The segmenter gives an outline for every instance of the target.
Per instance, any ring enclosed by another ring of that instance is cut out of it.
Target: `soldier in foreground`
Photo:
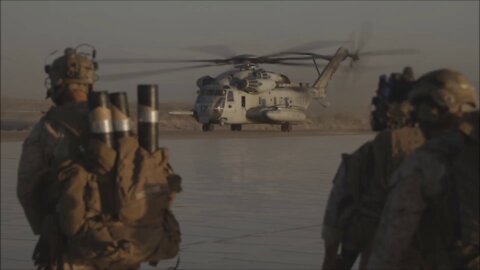
[[[463,75],[450,70],[437,70],[424,75],[416,82],[410,96],[422,130],[429,141],[403,162],[388,183],[391,190],[384,209],[378,231],[375,237],[372,254],[368,264],[369,269],[409,269],[416,267],[427,269],[480,269],[479,246],[479,194],[478,161],[479,119],[478,108],[475,112],[477,100],[473,87]],[[418,250],[421,264],[412,261],[406,256],[410,250]]]
[[[81,146],[85,146],[88,136],[88,117],[87,98],[96,80],[96,64],[93,58],[78,54],[75,49],[67,48],[62,56],[58,58],[50,65],[45,66],[45,71],[48,75],[49,85],[46,97],[52,99],[55,105],[46,113],[34,127],[24,142],[18,170],[17,194],[31,228],[36,236],[41,232],[43,219],[51,209],[45,209],[45,205],[41,204],[43,194],[42,190],[53,170],[64,160],[80,155]]]
[[[169,208],[176,193],[181,191],[180,179],[173,171],[168,162],[168,151],[164,149],[146,149],[128,129],[129,119],[124,116],[117,128],[125,135],[112,140],[103,140],[113,131],[112,118],[107,95],[93,91],[96,65],[93,59],[70,48],[65,50],[65,55],[57,59],[46,69],[52,84],[47,95],[57,104],[40,120],[24,143],[18,173],[17,193],[33,232],[40,236],[33,255],[37,269],[137,269],[142,262],[158,263],[161,259],[172,258],[178,254],[180,239],[179,225]],[[117,115],[119,110],[112,109]],[[111,125],[105,125],[109,120]]]
[[[387,192],[386,182],[403,159],[424,143],[425,139],[419,127],[404,126],[394,129],[388,129],[381,132],[372,140],[367,142],[352,154],[344,154],[336,175],[333,181],[333,186],[328,202],[323,223],[322,236],[324,240],[326,253],[322,269],[350,269],[359,255],[362,254],[360,268],[364,268],[369,255],[371,243],[373,239],[385,201]],[[407,92],[409,86],[402,81],[393,80],[393,74],[390,78],[389,86],[399,92]],[[378,92],[383,92],[387,80],[385,75],[380,78]],[[402,121],[404,125],[412,121]],[[341,255],[337,252],[341,245]]]

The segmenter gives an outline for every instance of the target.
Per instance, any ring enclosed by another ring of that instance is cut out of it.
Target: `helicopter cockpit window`
[[[234,96],[232,91],[228,91],[227,96],[227,101],[232,102],[234,101]]]

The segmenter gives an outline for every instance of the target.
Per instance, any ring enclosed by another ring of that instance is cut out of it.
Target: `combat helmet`
[[[460,111],[465,112],[469,112],[475,110],[478,105],[478,97],[477,97],[473,86],[463,74],[447,69],[441,69],[427,73],[418,79],[414,84],[409,94],[409,99],[412,104],[418,103],[421,100],[428,99],[438,106],[451,113]]]
[[[49,75],[46,79],[47,94],[46,98],[51,98],[54,103],[59,104],[62,95],[65,90],[74,87],[87,90],[88,91],[92,88],[94,83],[98,78],[95,72],[98,68],[98,64],[95,60],[96,52],[93,46],[86,44],[82,44],[74,48],[66,48],[64,51],[64,55],[54,60],[51,65],[45,65],[45,72]],[[78,52],[78,49],[86,45],[92,49],[92,53],[88,54],[83,52]]]

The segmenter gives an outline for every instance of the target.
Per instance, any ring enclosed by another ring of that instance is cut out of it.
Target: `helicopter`
[[[268,63],[295,64],[284,62],[288,60],[302,60],[307,59],[309,55],[305,57],[283,57],[279,58],[269,57],[256,57],[252,55],[242,55],[216,62],[225,63],[234,63],[234,69],[222,73],[214,78],[210,76],[203,76],[197,80],[198,91],[193,111],[174,111],[169,113],[173,115],[191,115],[202,124],[202,131],[212,131],[215,124],[222,125],[230,125],[231,131],[242,131],[242,125],[249,124],[275,124],[280,125],[282,131],[287,132],[292,131],[292,125],[307,120],[306,111],[314,98],[326,106],[326,88],[332,76],[342,61],[348,57],[350,53],[341,46],[332,57],[321,57],[325,59],[329,58],[329,62],[321,72],[315,60],[319,55],[310,55],[318,73],[318,76],[313,84],[305,83],[292,83],[286,75],[279,73],[268,71],[260,67],[259,64]]]
[[[345,59],[350,58],[350,66],[362,56],[383,55],[394,55],[414,53],[414,50],[404,49],[360,52],[365,42],[360,38],[359,46],[351,52],[344,47],[339,47],[333,55],[323,55],[300,50],[309,47],[323,47],[352,41],[320,41],[308,43],[291,49],[267,55],[257,56],[248,54],[229,56],[223,58],[182,60],[148,59],[139,60],[131,59],[104,59],[104,63],[198,63],[202,64],[177,68],[114,75],[101,77],[108,79],[123,78],[127,75],[141,76],[214,66],[232,65],[233,68],[214,77],[208,76],[200,77],[197,81],[197,96],[192,110],[184,111],[172,111],[168,114],[194,117],[202,126],[202,130],[206,132],[214,130],[215,125],[229,125],[232,131],[241,131],[244,124],[268,124],[280,126],[281,131],[288,132],[292,131],[292,125],[307,121],[307,111],[313,100],[318,101],[324,108],[330,104],[326,101],[328,84],[336,70]],[[313,83],[294,83],[284,74],[266,70],[260,67],[261,64],[269,64],[291,66],[314,66],[318,76]],[[227,51],[224,55],[234,53],[228,47],[216,46],[210,46],[208,50]],[[321,71],[317,60],[328,61]]]

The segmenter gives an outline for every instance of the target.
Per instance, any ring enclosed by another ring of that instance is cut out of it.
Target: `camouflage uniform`
[[[68,47],[64,55],[56,59],[53,64],[45,67],[50,83],[46,98],[51,98],[57,106],[52,107],[33,128],[23,144],[18,170],[17,191],[17,196],[24,210],[27,219],[35,235],[43,235],[45,231],[52,231],[52,214],[56,212],[54,198],[49,198],[50,188],[56,169],[63,161],[80,156],[88,136],[88,110],[86,102],[65,102],[64,95],[67,91],[83,91],[86,95],[91,89],[96,78],[94,71],[97,67],[93,59]],[[64,264],[64,269],[91,269],[90,267],[81,265],[70,265]],[[34,259],[39,255],[34,251]],[[50,265],[55,269],[56,265]]]
[[[478,252],[479,244],[479,208],[478,203],[479,193],[478,170],[478,111],[473,111],[477,106],[477,99],[473,85],[461,74],[452,70],[442,69],[429,72],[416,81],[410,93],[409,98],[420,127],[429,141],[406,160],[402,164],[389,181],[389,193],[378,230],[375,237],[372,254],[369,263],[369,269],[410,269],[417,266],[426,269],[478,269],[480,260]],[[418,255],[416,262],[409,256],[412,252]]]
[[[74,145],[86,137],[88,129],[88,111],[86,103],[73,103],[58,107],[53,107],[34,127],[24,142],[18,170],[17,195],[24,210],[34,234],[38,235],[41,229],[42,219],[46,213],[47,209],[42,209],[43,205],[39,204],[42,198],[39,198],[39,191],[48,184],[50,175],[59,164],[63,161],[79,154],[81,149],[79,145]],[[72,120],[57,120],[60,115],[67,116]]]
[[[382,211],[386,196],[386,183],[392,173],[402,160],[424,142],[424,138],[419,128],[409,127],[392,130],[387,130],[380,133],[373,140],[366,143],[353,153],[348,155],[344,154],[340,166],[334,179],[334,185],[330,194],[323,223],[322,237],[327,242],[341,242],[344,249],[360,252],[367,252],[373,238]]]
[[[178,222],[169,208],[173,194],[181,191],[180,177],[174,173],[168,162],[168,152],[165,148],[150,153],[139,147],[136,137],[132,136],[117,141],[118,152],[100,141],[90,137],[88,104],[79,101],[86,99],[86,93],[90,94],[95,76],[93,72],[96,66],[94,61],[73,49],[66,49],[65,55],[54,61],[52,67],[46,67],[52,85],[47,94],[57,105],[51,108],[35,127],[24,142],[19,166],[17,191],[19,199],[34,233],[40,236],[32,256],[38,270],[51,269],[95,270],[102,269],[134,270],[139,268],[141,262],[149,262],[154,265],[160,260],[177,256],[181,236]]]
[[[391,179],[389,185],[392,190],[389,195],[375,240],[371,257],[369,261],[369,269],[403,269],[412,267],[411,262],[406,261],[405,254],[412,249],[419,249],[422,255],[423,267],[429,269],[478,269],[479,263],[479,208],[478,203],[479,193],[478,170],[478,111],[472,119],[477,122],[472,125],[476,131],[468,130],[464,132],[453,132],[434,138],[418,150],[400,166]],[[461,262],[455,257],[461,253],[460,257],[467,257],[467,261]]]

